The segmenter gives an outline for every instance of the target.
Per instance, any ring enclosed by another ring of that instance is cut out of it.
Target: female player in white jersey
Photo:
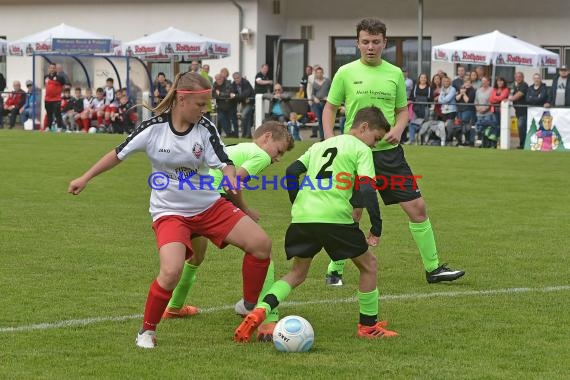
[[[211,83],[198,74],[189,73],[178,74],[170,91],[157,107],[153,109],[156,116],[143,122],[122,144],[108,153],[80,177],[70,182],[68,192],[77,195],[85,188],[90,180],[99,174],[114,167],[135,152],[142,151],[146,153],[152,164],[153,175],[159,173],[167,175],[156,182],[170,184],[161,190],[151,190],[150,209],[160,257],[160,272],[150,287],[146,303],[142,328],[137,336],[136,345],[145,348],[153,348],[156,344],[156,328],[167,305],[173,290],[177,284],[185,262],[193,253],[190,237],[195,233],[208,238],[219,247],[231,244],[244,250],[251,258],[249,267],[242,269],[247,273],[243,276],[257,285],[260,293],[270,260],[271,242],[266,233],[249,217],[214,190],[200,189],[200,175],[208,175],[210,167],[221,169],[235,189],[235,168],[226,151],[214,124],[203,116],[211,97]],[[198,190],[189,190],[194,187]]]

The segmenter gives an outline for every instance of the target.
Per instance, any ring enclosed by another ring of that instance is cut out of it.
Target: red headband
[[[211,93],[211,89],[205,89],[203,90],[175,90],[179,93],[188,94],[198,94]]]

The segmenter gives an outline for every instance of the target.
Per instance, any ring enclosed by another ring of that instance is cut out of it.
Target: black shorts
[[[357,223],[347,224],[319,223],[293,223],[287,228],[285,239],[285,250],[288,260],[294,257],[305,258],[312,258],[324,248],[331,259],[335,261],[343,259],[349,259],[357,257],[367,252],[368,246],[366,239],[363,233],[359,228]]]
[[[413,174],[404,156],[404,151],[400,144],[397,147],[392,149],[379,151],[373,151],[373,157],[376,175],[381,177],[376,183],[379,192],[385,205],[389,205],[414,200],[422,196],[419,188],[413,178]]]

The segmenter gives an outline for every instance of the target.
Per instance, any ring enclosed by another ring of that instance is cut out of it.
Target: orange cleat
[[[386,321],[381,321],[372,326],[367,326],[358,324],[358,329],[357,336],[364,338],[385,338],[397,336],[399,335],[396,332],[384,329],[382,322]]]
[[[168,308],[164,311],[162,318],[163,319],[180,318],[184,318],[196,315],[200,313],[200,309],[194,306],[186,305],[183,306],[183,307],[179,309],[171,308],[166,307]]]
[[[258,327],[257,334],[257,341],[260,342],[272,342],[273,340],[273,332],[275,328],[276,324],[276,322],[268,322],[262,324]]]
[[[263,308],[255,308],[251,313],[246,316],[242,322],[235,331],[234,336],[234,341],[238,343],[248,343],[255,329],[259,327],[266,317],[266,310]]]

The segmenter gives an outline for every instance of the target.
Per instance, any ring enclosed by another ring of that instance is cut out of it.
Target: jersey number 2
[[[325,157],[329,156],[327,161],[321,168],[318,173],[316,177],[318,179],[332,178],[332,176],[333,172],[331,170],[327,170],[333,163],[334,160],[339,150],[335,147],[331,147],[324,151],[322,158],[323,157],[327,158]]]

